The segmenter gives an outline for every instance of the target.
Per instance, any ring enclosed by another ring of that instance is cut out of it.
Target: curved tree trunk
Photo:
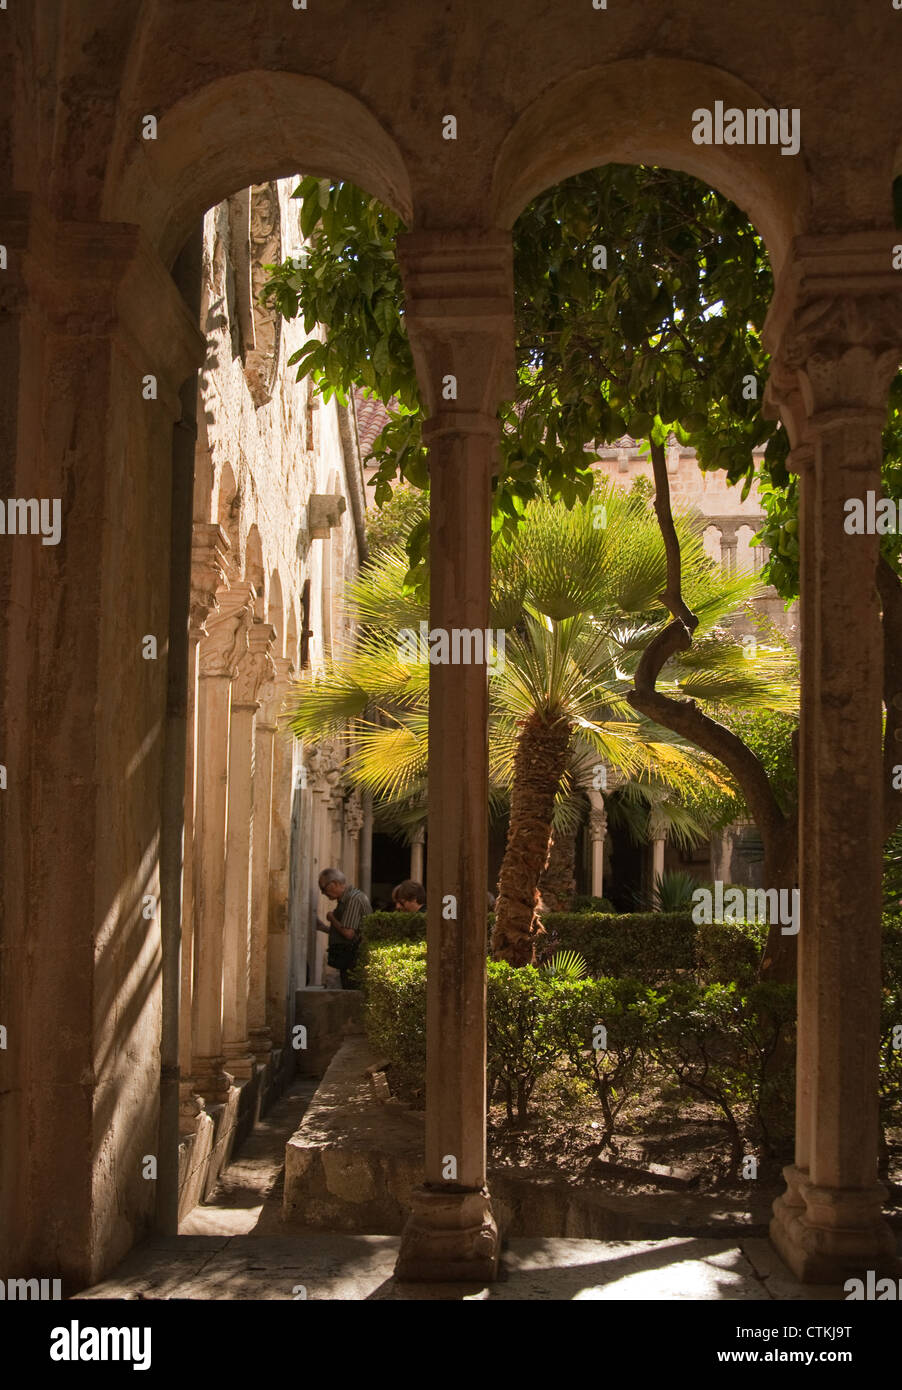
[[[698,620],[688,609],[681,594],[681,557],[671,509],[664,445],[650,444],[656,488],[655,507],[663,537],[667,561],[667,587],[661,598],[675,619],[652,639],[639,661],[633,688],[626,697],[631,706],[651,719],[690,740],[722,762],[734,776],[760,834],[765,849],[765,884],[767,888],[793,888],[798,882],[797,813],[783,813],[763,763],[737,735],[701,711],[694,700],[669,698],[656,690],[656,680],[669,658],[690,648]],[[790,982],[795,979],[796,959],[795,936],[783,936],[780,924],[771,928],[759,975],[762,980]]]
[[[508,838],[500,875],[492,943],[493,957],[519,967],[534,962],[536,940],[542,929],[535,915],[538,883],[547,859],[553,817],[554,799],[566,767],[571,733],[570,723],[564,717],[553,718],[533,713],[522,724],[515,755]]]
[[[550,912],[566,912],[570,910],[576,889],[575,876],[576,849],[579,827],[575,826],[567,831],[553,829],[546,863],[541,875],[538,886],[539,895],[546,910]]]
[[[772,832],[765,843],[764,866],[764,883],[769,888],[792,890],[798,883],[798,857],[796,820],[788,819],[784,835]],[[791,983],[796,980],[798,935],[784,935],[782,925],[778,923],[770,926],[767,940],[759,968],[759,979],[777,983]]]

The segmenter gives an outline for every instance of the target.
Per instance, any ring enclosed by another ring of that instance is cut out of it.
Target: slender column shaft
[[[250,873],[254,834],[252,802],[252,787],[254,774],[255,706],[232,704],[229,749],[229,805],[227,854],[225,886],[223,999],[223,1051],[229,1071],[239,1080],[253,1075],[253,1062],[248,1035],[248,999],[250,980]]]
[[[223,921],[225,908],[231,688],[238,660],[247,646],[246,624],[250,609],[246,588],[238,587],[220,594],[218,611],[208,620],[209,636],[201,645],[198,703],[198,794],[195,830],[195,891],[197,931],[194,1041],[195,1053],[194,1065],[195,1087],[207,1100],[220,1101],[226,1098],[233,1077],[224,1068],[222,1021],[223,999]]]
[[[485,1182],[485,1069],[488,722],[488,677],[485,662],[436,660],[431,652],[429,698],[427,996],[427,1043],[425,1185],[414,1195],[413,1212],[403,1234],[396,1272],[400,1278],[493,1278],[497,1267],[498,1235]],[[404,238],[400,251],[407,301],[408,332],[430,417],[423,431],[430,462],[430,621],[438,640],[453,644],[455,631],[486,631],[489,622],[491,482],[499,435],[497,403],[514,390],[512,249],[507,234],[456,231],[423,232]]]
[[[248,1027],[251,1044],[258,1061],[264,1060],[272,1048],[272,1035],[266,1020],[266,959],[267,949],[274,739],[276,728],[275,724],[264,722],[257,716],[254,785],[254,831],[251,900],[251,933],[250,988],[248,1003]]]

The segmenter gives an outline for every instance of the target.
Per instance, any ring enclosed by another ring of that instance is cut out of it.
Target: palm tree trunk
[[[566,766],[572,727],[567,719],[533,713],[523,723],[515,753],[508,839],[500,874],[492,946],[494,958],[518,966],[534,963],[536,939],[543,931],[535,913],[538,883],[547,859],[553,818],[554,800]]]
[[[539,894],[545,909],[550,912],[565,912],[570,910],[576,887],[575,878],[575,863],[578,826],[568,830],[553,829],[546,862],[538,884]]]

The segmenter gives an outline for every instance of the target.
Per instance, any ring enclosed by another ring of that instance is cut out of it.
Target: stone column
[[[261,699],[269,695],[275,672],[270,652],[275,636],[274,628],[262,622],[252,622],[248,634],[248,650],[239,662],[232,690],[229,754],[229,799],[224,927],[223,1026],[223,1049],[227,1067],[237,1080],[252,1077],[255,1063],[248,1034],[248,1004],[250,988],[251,933],[250,929],[252,864],[254,849],[255,722]],[[256,596],[251,585],[245,585],[251,606]]]
[[[223,1035],[223,967],[230,734],[231,685],[247,645],[247,627],[252,615],[248,585],[237,585],[217,592],[219,608],[207,621],[208,635],[200,644],[197,732],[197,800],[195,826],[196,973],[193,1071],[195,1088],[209,1102],[225,1101],[234,1076],[224,1066]]]
[[[604,873],[604,856],[607,831],[607,819],[602,793],[593,789],[587,789],[591,809],[588,822],[589,834],[592,851],[592,864],[591,895],[598,897],[603,897]]]
[[[216,523],[195,522],[193,532],[188,661],[187,730],[183,866],[181,977],[179,1043],[180,1068],[180,1133],[187,1134],[195,1132],[198,1114],[204,1109],[203,1098],[197,1094],[192,1078],[192,1025],[194,992],[195,936],[194,853],[197,752],[197,679],[199,642],[208,636],[207,621],[218,609],[217,590],[227,585],[229,542],[222,528]]]
[[[251,1047],[258,1062],[265,1062],[272,1049],[272,1032],[266,1017],[266,996],[274,768],[277,723],[287,684],[287,676],[277,673],[276,662],[284,658],[271,658],[273,678],[261,693],[263,704],[257,715],[255,727],[255,762],[253,800],[254,828],[252,865],[251,908],[250,987],[248,1001],[248,1028]]]
[[[425,825],[421,825],[415,830],[411,843],[410,870],[410,878],[415,882],[424,883],[424,862],[426,831]]]
[[[2,885],[0,1020],[8,1031],[8,1047],[0,1056],[0,1268],[62,1277],[64,1296],[100,1278],[150,1226],[157,1184],[142,1176],[142,1155],[157,1153],[161,1025],[161,913],[145,918],[142,899],[158,891],[167,683],[166,636],[169,624],[173,424],[182,416],[179,388],[204,359],[204,341],[169,273],[137,227],[121,223],[57,220],[36,194],[5,193],[2,240],[9,256],[2,274],[0,406],[2,497],[44,499],[60,529],[54,538],[8,534],[0,546],[0,694],[7,787],[0,794]],[[142,658],[144,634],[158,638],[157,661]]]
[[[664,870],[664,860],[666,840],[666,836],[654,836],[652,843],[652,882],[653,888],[659,877],[663,876]]]
[[[274,1047],[285,1045],[287,1029],[286,1001],[290,974],[289,891],[293,761],[293,738],[288,730],[278,729],[274,739],[269,884],[267,922],[266,1026],[270,1029]],[[290,658],[274,657],[277,684],[284,692],[293,676],[294,668]]]
[[[801,475],[802,706],[800,847],[802,888],[799,957],[797,1162],[785,1170],[788,1191],[775,1204],[770,1238],[799,1279],[829,1283],[893,1264],[894,1239],[881,1211],[884,1190],[877,1180],[882,811],[874,790],[882,787],[882,631],[875,579],[879,536],[847,534],[845,501],[881,493],[882,430],[885,422],[888,389],[899,362],[902,325],[899,284],[885,234],[869,233],[847,238],[805,238],[805,252],[783,277],[768,322],[768,338],[775,360],[769,392],[770,405],[779,404],[794,447],[790,460]],[[849,834],[849,826],[868,827],[863,835]]]
[[[496,1273],[499,1238],[485,1181],[485,1009],[487,846],[487,671],[483,665],[437,664],[430,667],[427,1047],[425,1184],[415,1194],[413,1212],[403,1233],[396,1274],[403,1279],[492,1279]],[[430,231],[401,237],[399,251],[406,295],[407,324],[420,384],[430,415],[424,428],[431,473],[431,625],[433,629],[486,629],[489,612],[491,479],[499,432],[496,410],[502,397],[514,394],[512,249],[508,233]]]

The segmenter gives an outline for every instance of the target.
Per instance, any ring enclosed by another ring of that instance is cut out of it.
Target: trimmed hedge
[[[425,1087],[426,1051],[426,942],[373,944],[360,968],[366,993],[364,1021],[369,1040],[378,1052],[391,1060],[395,1088],[415,1101],[423,1096]]]
[[[587,913],[598,914],[616,914],[617,910],[612,902],[605,897],[600,897],[589,895],[574,895],[570,910],[570,914],[583,914]]]
[[[549,914],[542,920],[548,937],[542,955],[547,960],[559,949],[575,949],[586,959],[590,975],[598,977],[633,977],[652,985],[677,978],[677,972],[693,971],[695,964],[694,950],[697,929],[689,913],[638,913],[617,915]]]
[[[361,925],[363,939],[370,942],[426,941],[426,912],[381,911],[373,913],[363,918]]]

